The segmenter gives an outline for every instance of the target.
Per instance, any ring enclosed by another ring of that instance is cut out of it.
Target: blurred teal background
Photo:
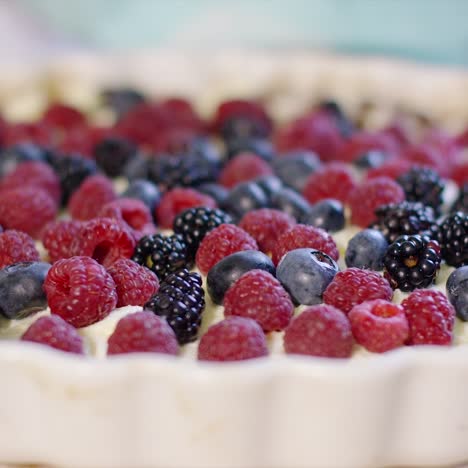
[[[288,47],[334,49],[349,53],[383,54],[431,62],[458,65],[468,65],[468,0],[17,0],[43,24],[57,32],[67,39],[86,46],[108,49],[166,47],[193,47],[198,48],[233,47],[283,48]]]

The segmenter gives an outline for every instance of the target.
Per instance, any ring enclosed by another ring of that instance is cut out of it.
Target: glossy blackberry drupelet
[[[93,153],[98,166],[103,170],[105,174],[112,178],[121,175],[124,168],[131,158],[136,155],[137,147],[131,142],[123,138],[113,137],[102,139],[95,147]]]
[[[194,259],[199,246],[206,234],[222,224],[227,224],[232,223],[232,218],[222,210],[204,207],[196,207],[184,211],[175,217],[173,225],[174,232],[181,235],[187,247],[187,256],[192,260]]]
[[[437,215],[443,202],[442,193],[444,188],[444,184],[438,173],[429,168],[415,167],[397,178],[397,181],[404,191],[405,195],[407,201],[416,202],[420,202],[433,208]]]
[[[378,207],[375,211],[378,220],[369,227],[376,229],[382,232],[386,238],[390,243],[394,242],[399,235],[406,235],[421,234],[431,228],[435,223],[434,210],[430,207],[418,202],[412,202],[404,201],[397,204],[389,204]]]
[[[390,245],[384,258],[384,275],[394,289],[399,288],[403,292],[411,291],[417,288],[426,288],[433,284],[441,262],[440,249],[438,243],[426,236],[414,235],[405,235],[399,237]]]
[[[459,212],[450,215],[437,225],[432,227],[431,234],[440,244],[442,257],[448,265],[459,267],[468,264],[468,214]]]
[[[158,293],[145,305],[145,309],[153,311],[155,314],[165,318],[173,330],[177,338],[180,345],[196,340],[201,321],[202,313],[205,307],[204,293],[201,276],[197,273],[190,273],[187,269],[183,269],[170,275],[161,283]]]
[[[150,269],[157,275],[159,280],[162,281],[169,275],[183,268],[190,268],[194,263],[187,258],[187,247],[181,235],[177,234],[166,236],[162,234],[157,234],[150,236],[146,236],[139,240],[136,246],[132,259],[133,261]]]
[[[458,211],[465,213],[468,213],[468,183],[465,183],[460,189],[459,195],[451,207],[450,210],[451,213],[454,213]]]

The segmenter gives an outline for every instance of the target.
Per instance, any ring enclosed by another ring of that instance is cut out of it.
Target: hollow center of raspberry
[[[399,308],[393,304],[377,304],[373,306],[371,311],[373,315],[384,318],[389,318],[399,314],[400,309]]]
[[[418,263],[418,258],[415,256],[410,256],[404,260],[404,264],[409,268],[411,268],[417,265]]]
[[[109,255],[111,251],[112,247],[112,243],[106,241],[96,245],[91,258],[95,259],[98,263],[103,264]]]

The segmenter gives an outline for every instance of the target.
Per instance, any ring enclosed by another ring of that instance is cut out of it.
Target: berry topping
[[[82,225],[81,221],[71,220],[56,220],[48,223],[45,227],[42,233],[42,241],[43,245],[48,252],[49,260],[52,263],[60,259],[67,258],[74,256],[75,254],[73,250],[76,238]]]
[[[210,327],[206,333],[201,338],[198,349],[198,359],[206,361],[237,361],[262,357],[268,355],[268,351],[266,338],[260,326],[255,320],[243,317],[229,317]]]
[[[408,344],[415,345],[429,344],[438,345],[450,345],[453,338],[453,329],[455,314],[455,310],[446,297],[442,292],[433,290],[415,290],[402,302],[402,306],[406,315],[409,325],[410,334]]]
[[[242,182],[244,182],[255,179],[261,176],[273,174],[273,171],[269,164],[260,157],[252,153],[240,153],[228,162],[221,172],[219,179],[219,183],[227,188],[231,188]]]
[[[466,182],[460,189],[458,197],[450,208],[450,212],[453,213],[459,211],[464,212],[462,213],[468,214],[468,182]],[[468,176],[467,179],[468,181]]]
[[[44,287],[51,312],[58,315],[75,327],[84,327],[103,319],[114,309],[117,303],[117,295],[114,281],[108,272],[94,260],[88,257],[79,256],[60,260],[53,264],[48,273],[44,283]]]
[[[75,328],[60,317],[56,315],[52,315],[39,318],[28,328],[21,338],[21,340],[42,344],[66,352],[78,354],[84,354],[83,340]]]
[[[402,158],[393,158],[386,161],[376,168],[372,168],[367,171],[367,179],[370,179],[384,177],[388,177],[395,180],[400,176],[410,170],[413,165],[410,161]]]
[[[35,246],[34,240],[24,232],[12,230],[8,230],[0,233],[0,269],[13,264],[20,262],[39,261],[39,253]]]
[[[263,189],[259,185],[254,182],[245,182],[238,185],[230,191],[223,204],[223,208],[236,220],[240,219],[249,211],[262,208],[267,207],[268,203],[268,198]]]
[[[5,177],[16,169],[17,166],[25,162],[32,161],[46,162],[46,151],[41,147],[31,143],[21,143],[2,150],[0,161],[0,177]]]
[[[468,321],[468,266],[463,266],[453,271],[449,276],[447,280],[446,286],[448,299],[455,308],[457,317],[464,322]]]
[[[297,220],[301,220],[307,216],[310,210],[310,205],[308,201],[298,193],[292,189],[285,187],[277,191],[273,196],[271,200],[271,204],[272,208],[275,208],[288,214]]]
[[[122,195],[122,197],[142,200],[149,209],[152,214],[160,201],[161,195],[156,185],[151,182],[147,180],[141,179],[136,179],[131,181],[127,189]]]
[[[333,306],[347,313],[357,304],[376,299],[383,299],[389,301],[392,299],[393,291],[388,281],[377,273],[372,271],[355,268],[347,268],[346,270],[338,272],[325,291],[323,295],[324,302]]]
[[[409,330],[408,321],[406,317],[402,306],[384,300],[379,299],[361,303],[354,306],[348,314],[353,335],[357,343],[361,345],[370,352],[381,353],[403,346],[408,338],[409,334]]]
[[[197,273],[189,273],[187,269],[183,269],[166,277],[160,286],[158,293],[150,299],[144,308],[152,311],[157,315],[165,317],[168,323],[173,330],[180,345],[196,340],[201,321],[201,316],[205,306],[204,293],[201,276]]]
[[[339,254],[337,247],[331,235],[322,229],[306,225],[298,224],[279,236],[277,242],[272,251],[272,259],[276,266],[283,256],[289,251],[302,248],[309,248],[321,251],[329,256],[334,260],[338,260]]]
[[[63,104],[54,103],[46,110],[42,118],[42,121],[52,128],[67,130],[71,129],[71,128],[85,125],[86,121],[85,116],[81,112],[74,108]]]
[[[114,331],[108,340],[108,345],[107,354],[111,355],[135,352],[150,352],[177,355],[179,350],[177,340],[171,327],[167,324],[166,320],[147,311],[141,311],[126,316],[119,320]]]
[[[348,319],[344,313],[330,305],[323,304],[309,307],[292,320],[290,324],[286,329],[284,337],[284,349],[287,354],[297,354],[323,357],[338,358],[346,358],[351,356],[353,344],[353,336],[351,332],[351,327]]]
[[[388,243],[382,232],[374,229],[364,229],[353,236],[350,240],[346,249],[345,258],[346,267],[353,267],[378,271],[383,270],[383,260],[388,248]]]
[[[136,149],[135,145],[126,139],[115,137],[108,137],[100,141],[94,148],[94,157],[99,167],[110,177],[116,177],[122,174],[123,168],[136,153]]]
[[[334,232],[339,231],[345,227],[345,214],[343,205],[338,200],[332,199],[324,199],[312,205],[306,215],[302,217],[302,223],[323,229],[329,232]]]

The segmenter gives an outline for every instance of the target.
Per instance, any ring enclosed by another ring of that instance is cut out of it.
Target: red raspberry
[[[280,282],[269,273],[262,270],[251,270],[243,275],[229,288],[224,297],[223,303],[225,316],[240,316],[253,319],[257,321],[265,332],[276,331],[283,330],[289,323],[294,311],[294,306],[289,295],[282,286]]]
[[[409,332],[408,321],[401,306],[381,299],[370,301],[355,305],[351,310],[348,315],[355,340],[370,352],[382,353],[403,346],[408,338]]]
[[[420,289],[412,292],[401,304],[408,320],[410,333],[408,344],[415,345],[429,344],[438,345],[450,345],[453,338],[453,330],[455,315],[455,310],[446,297],[442,292],[434,290]]]
[[[74,327],[57,315],[39,317],[26,331],[22,336],[20,340],[38,343],[66,352],[80,354],[84,354],[83,340]]]
[[[21,262],[38,261],[41,259],[35,245],[34,240],[24,232],[12,230],[8,230],[4,232],[0,232],[0,269],[12,264]]]
[[[335,242],[329,233],[322,229],[307,225],[298,224],[289,230],[283,233],[278,239],[272,251],[272,259],[274,264],[277,265],[283,256],[289,251],[301,248],[312,248],[325,253],[335,260],[339,259],[339,252]]]
[[[405,194],[401,186],[393,180],[387,177],[381,177],[363,181],[360,186],[357,187],[351,192],[348,200],[351,208],[351,219],[352,223],[362,227],[368,227],[376,218],[375,211],[379,206],[389,204],[402,202],[405,198]]]
[[[401,158],[395,158],[384,162],[381,166],[374,168],[369,169],[367,173],[367,179],[379,178],[385,176],[395,180],[401,175],[405,173],[411,169],[414,165],[413,163],[405,159]]]
[[[27,180],[28,187],[32,187],[35,186],[44,190],[54,199],[57,204],[59,203],[61,195],[61,190],[59,178],[49,165],[40,161],[27,161],[20,164],[0,182],[0,190],[4,190],[22,188]]]
[[[58,152],[64,154],[72,154],[77,153],[86,158],[91,159],[93,158],[93,152],[95,144],[95,140],[93,134],[93,129],[87,126],[77,126],[68,130],[61,140],[55,147]]]
[[[428,143],[422,143],[416,146],[409,146],[404,152],[402,156],[413,163],[414,165],[431,167],[439,173],[443,177],[448,176],[449,173],[452,166],[452,162],[447,156],[449,155],[443,153],[436,145],[432,145]]]
[[[323,165],[311,174],[308,178],[303,191],[303,196],[312,204],[324,199],[334,198],[346,204],[350,193],[357,185],[353,175],[350,169],[346,164],[338,162],[333,162]]]
[[[53,263],[60,259],[67,258],[74,256],[74,252],[73,249],[75,240],[82,225],[81,222],[73,220],[56,220],[47,224],[42,233],[42,242],[45,248],[48,252],[50,262]]]
[[[393,295],[393,291],[388,281],[379,274],[375,272],[352,267],[339,272],[335,276],[324,292],[323,297],[324,302],[333,306],[347,313],[356,305],[370,300],[379,299],[390,301]]]
[[[392,138],[397,148],[403,148],[410,144],[410,140],[408,132],[403,123],[397,119],[394,122],[382,129],[380,133],[384,134]]]
[[[114,331],[108,340],[108,347],[107,354],[111,355],[134,352],[150,352],[177,355],[179,351],[179,346],[174,332],[165,319],[158,316],[148,311],[142,311],[131,314],[120,319]]]
[[[206,333],[201,338],[198,349],[198,359],[208,361],[234,361],[243,360],[267,356],[268,352],[266,338],[259,324],[254,320],[242,317],[229,317],[210,327]]]
[[[81,112],[72,107],[62,104],[55,103],[51,105],[45,112],[41,120],[50,127],[65,130],[78,126],[86,125],[86,118]]]
[[[268,253],[272,251],[276,243],[279,236],[291,228],[296,224],[296,220],[290,215],[280,210],[265,208],[249,211],[240,221],[239,226],[252,236],[256,241],[261,251]]]
[[[128,227],[120,221],[110,218],[96,218],[82,224],[75,242],[72,246],[72,249],[75,254],[90,257],[106,267],[108,267],[121,258],[129,258],[132,256],[136,243],[134,236]]]
[[[206,275],[214,265],[224,258],[236,252],[246,250],[258,250],[257,242],[249,234],[239,227],[232,224],[222,224],[208,233],[201,242],[196,254],[196,265],[201,272]]]
[[[466,183],[468,182],[468,161],[461,161],[459,162],[453,166],[450,178],[453,180],[461,187]]]
[[[197,114],[190,102],[182,98],[172,97],[173,98],[168,98],[160,102],[161,108],[171,122],[172,126],[185,129],[191,129],[197,131],[202,131],[204,128],[204,123]]]
[[[48,273],[44,282],[44,287],[51,313],[58,315],[75,327],[85,327],[103,319],[117,306],[117,296],[115,283],[109,273],[92,258],[77,256],[66,259],[59,260],[53,264]]]
[[[144,306],[154,294],[156,294],[159,288],[159,282],[157,276],[150,270],[136,263],[129,259],[118,259],[108,270],[109,274],[111,275],[116,285],[116,289],[118,297],[117,307],[121,307],[129,305],[140,306]]]
[[[345,358],[351,356],[353,344],[353,338],[349,321],[345,314],[339,310],[329,305],[322,304],[307,308],[291,321],[290,325],[286,328],[284,338],[284,348],[286,353],[335,358]]]
[[[272,175],[273,171],[269,164],[259,156],[253,153],[245,152],[237,155],[226,164],[219,177],[219,183],[227,188],[231,188],[242,182],[249,181],[265,175]]]
[[[468,147],[468,128],[465,129],[465,130],[456,137],[456,144],[460,147],[464,148]]]
[[[9,147],[19,143],[35,143],[46,147],[50,145],[53,139],[51,129],[39,121],[35,123],[23,123],[9,124],[6,129],[5,136],[5,147]]]
[[[196,190],[189,188],[175,188],[165,193],[155,211],[155,216],[161,228],[167,229],[171,229],[172,227],[175,216],[188,209],[201,206],[212,208],[216,208],[216,201],[211,197],[201,193]]]
[[[68,204],[68,208],[72,218],[80,220],[88,220],[97,217],[103,205],[116,199],[117,197],[113,187],[112,181],[108,178],[98,174],[87,177],[71,197]]]
[[[383,133],[355,132],[345,144],[340,155],[340,159],[347,162],[352,162],[366,153],[370,151],[380,151],[388,155],[393,155],[397,148],[397,147],[392,137]]]
[[[7,229],[12,229],[26,232],[27,234],[36,239],[40,237],[40,233],[46,223],[54,219],[57,213],[57,205],[50,195],[45,191],[36,187],[31,187],[25,186],[20,188],[5,190],[0,192],[0,225]]]

